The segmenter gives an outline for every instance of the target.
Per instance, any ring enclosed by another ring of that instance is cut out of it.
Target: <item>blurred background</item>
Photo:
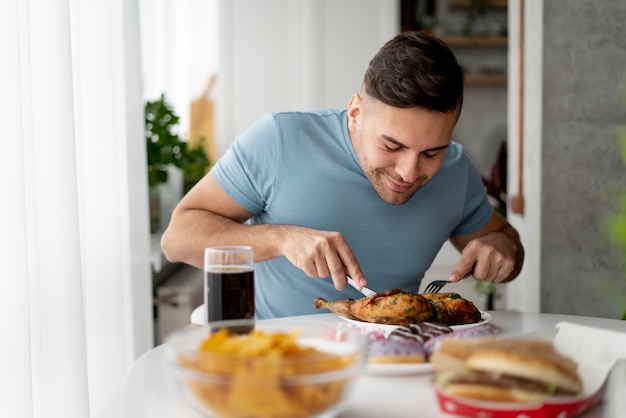
[[[157,244],[173,207],[185,191],[212,166],[240,131],[266,112],[324,107],[345,108],[352,93],[358,91],[368,61],[383,43],[404,29],[430,31],[451,45],[466,73],[466,103],[452,139],[462,143],[482,175],[495,205],[520,232],[527,258],[519,279],[506,285],[480,287],[471,279],[451,288],[485,308],[623,318],[626,307],[626,144],[626,60],[626,4],[621,0],[534,0],[94,0],[87,6],[75,0],[7,0],[0,3],[0,49],[6,62],[0,69],[5,160],[1,166],[4,196],[0,211],[3,226],[1,259],[6,300],[0,306],[0,326],[13,344],[1,346],[0,416],[15,416],[87,416],[100,405],[135,360],[163,340],[168,333],[188,324],[190,311],[202,302],[202,276],[198,270],[165,262]],[[459,256],[446,244],[423,281],[446,277]]]

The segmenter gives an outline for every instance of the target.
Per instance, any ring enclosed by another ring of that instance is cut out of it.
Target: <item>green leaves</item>
[[[145,103],[145,135],[147,152],[149,188],[153,188],[168,181],[167,167],[172,165],[183,170],[185,182],[185,192],[201,179],[207,171],[210,164],[201,144],[190,149],[187,142],[181,141],[178,132],[179,117],[165,99],[165,95],[161,94],[160,98],[155,101],[149,101]]]
[[[618,210],[607,218],[607,223],[608,237],[620,250],[626,267],[626,189],[622,189],[617,192],[620,193],[617,197]],[[622,161],[626,166],[626,128],[619,128],[618,141],[618,145]]]
[[[621,262],[625,280],[626,278],[626,189],[620,187],[613,196],[617,204],[617,211],[608,216],[606,222],[608,239],[619,251],[621,255]],[[626,167],[626,127],[620,126],[618,130],[617,142],[621,159]],[[618,306],[626,307],[626,297],[620,289],[608,289],[615,300]],[[626,312],[625,310],[621,319],[626,320]]]

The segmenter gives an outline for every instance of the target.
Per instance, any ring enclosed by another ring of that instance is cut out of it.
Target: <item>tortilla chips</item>
[[[200,346],[198,353],[192,357],[178,356],[181,366],[199,372],[196,376],[187,379],[187,385],[198,400],[212,412],[222,417],[308,417],[325,411],[340,401],[342,395],[353,374],[337,372],[350,368],[356,360],[356,353],[340,354],[325,352],[311,346],[303,346],[298,343],[299,332],[279,333],[267,333],[257,330],[245,335],[230,334],[225,328],[207,337]]]

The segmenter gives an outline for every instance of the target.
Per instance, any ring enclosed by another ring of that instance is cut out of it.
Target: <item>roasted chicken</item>
[[[352,299],[333,301],[328,301],[323,298],[316,298],[314,301],[314,307],[318,309],[325,308],[341,316],[351,319],[361,320],[361,321],[405,326],[414,323],[426,322],[432,315],[432,309],[429,301],[420,295],[404,292],[399,289],[394,289],[389,291],[378,293],[370,297],[358,299]]]
[[[345,318],[367,322],[385,324],[405,326],[416,323],[429,322],[447,325],[459,325],[479,322],[482,317],[480,312],[472,302],[455,293],[425,294],[418,294],[405,292],[400,289],[393,289],[386,292],[381,292],[369,297],[331,301],[321,298],[315,298],[313,306],[317,309],[327,309]]]
[[[457,293],[427,293],[421,295],[429,300],[432,307],[433,314],[429,321],[430,322],[448,325],[459,325],[480,322],[482,318],[482,315],[478,308],[470,301],[463,298]]]

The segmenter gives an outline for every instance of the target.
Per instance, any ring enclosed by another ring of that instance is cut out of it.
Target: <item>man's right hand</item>
[[[367,286],[367,281],[354,254],[340,232],[323,231],[297,226],[282,226],[281,231],[283,246],[282,252],[287,259],[298,268],[302,270],[310,277],[318,277],[322,278],[332,276],[334,287],[338,290],[344,289],[346,285],[346,275],[350,276],[362,287]]]

